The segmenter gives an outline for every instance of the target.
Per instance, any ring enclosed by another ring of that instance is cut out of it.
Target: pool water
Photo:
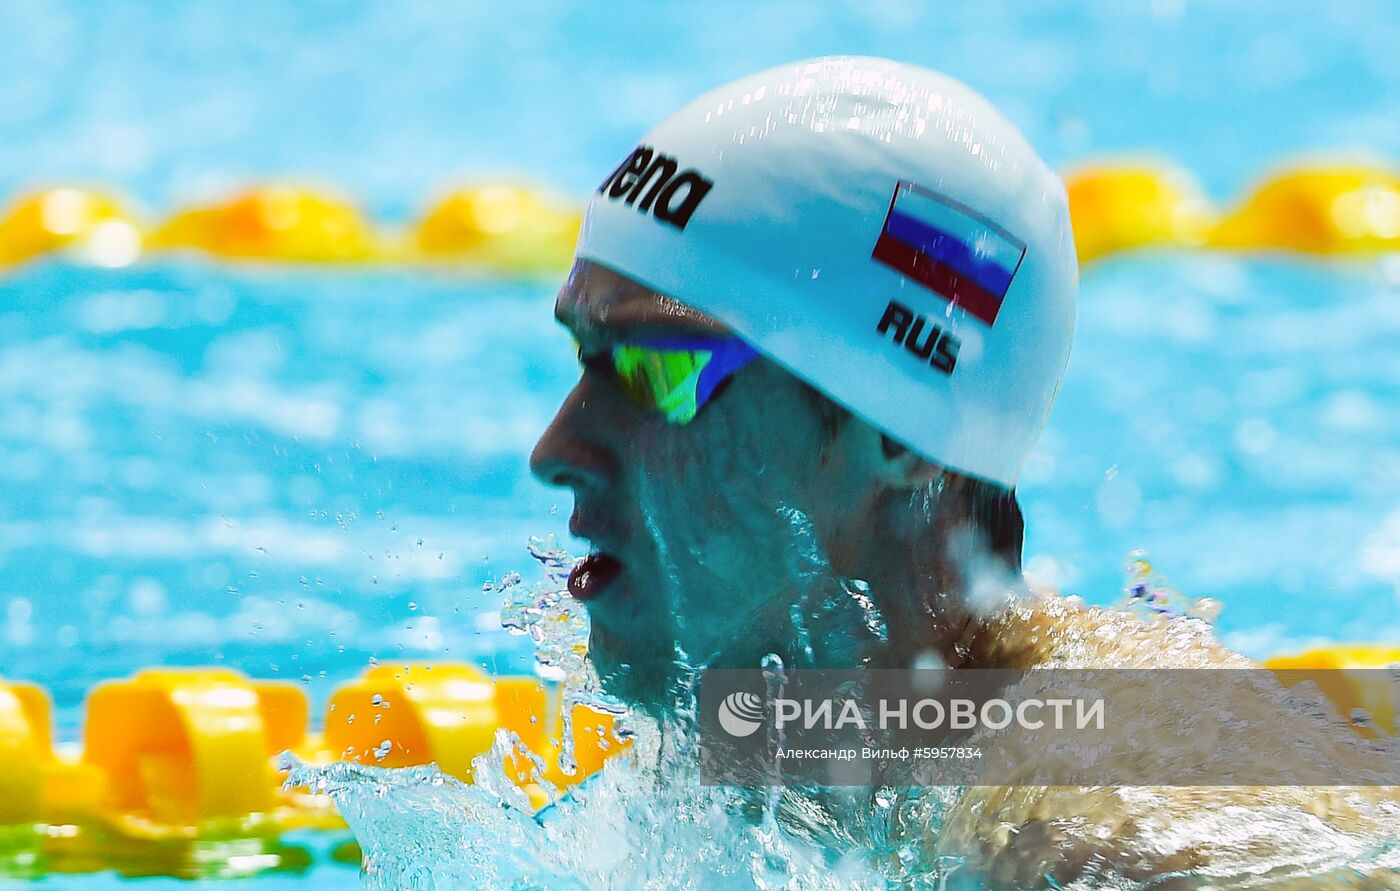
[[[582,195],[593,188],[655,121],[705,89],[765,67],[825,53],[882,55],[946,71],[988,96],[1056,168],[1095,155],[1149,153],[1175,161],[1200,177],[1213,196],[1228,199],[1275,164],[1317,151],[1365,152],[1385,158],[1400,156],[1400,122],[1393,113],[1400,84],[1400,17],[1390,0],[1246,0],[1228,4],[1175,0],[1122,3],[910,3],[899,0],[774,0],[761,4],[732,0],[660,7],[644,0],[579,5],[565,0],[445,4],[424,0],[393,3],[254,0],[235,11],[217,0],[187,0],[174,9],[158,4],[0,3],[0,195],[54,179],[115,184],[157,210],[269,175],[335,184],[366,203],[378,218],[407,219],[448,182],[519,174]]]
[[[95,682],[153,664],[221,664],[305,683],[314,702],[376,657],[469,659],[501,673],[529,669],[526,645],[499,629],[496,600],[481,584],[526,565],[529,534],[566,534],[569,497],[532,482],[524,458],[577,373],[568,338],[551,322],[551,284],[495,282],[416,274],[232,269],[183,261],[116,272],[38,263],[0,281],[0,471],[7,495],[0,507],[0,559],[5,567],[0,658],[7,675],[40,681],[54,691],[60,736],[76,737],[83,693]],[[1126,552],[1141,546],[1178,588],[1224,601],[1219,630],[1232,645],[1257,656],[1300,647],[1316,639],[1400,639],[1395,587],[1400,580],[1400,373],[1392,349],[1400,334],[1400,287],[1385,267],[1168,255],[1111,261],[1085,274],[1078,341],[1050,426],[1023,474],[1030,571],[1096,604],[1118,600]]]

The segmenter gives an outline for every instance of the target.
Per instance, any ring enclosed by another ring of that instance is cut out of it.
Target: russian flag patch
[[[871,258],[924,286],[991,327],[1026,251],[1026,245],[971,209],[914,184],[902,180],[897,184],[883,227]]]

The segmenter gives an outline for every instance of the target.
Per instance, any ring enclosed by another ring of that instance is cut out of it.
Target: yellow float
[[[123,266],[135,261],[141,254],[144,236],[141,227],[117,199],[103,193],[77,188],[54,188],[23,195],[0,215],[0,268],[56,251],[67,251],[76,261],[97,266]]]
[[[491,748],[497,727],[514,730],[533,749],[543,749],[546,737],[546,693],[541,685],[530,678],[493,679],[472,666],[387,664],[372,668],[358,680],[337,689],[329,701],[323,748],[337,759],[389,767],[434,763],[447,774],[470,782],[472,759]]]
[[[379,239],[356,207],[341,199],[305,188],[278,185],[252,189],[222,202],[181,210],[154,232],[149,242],[152,249],[194,249],[232,259],[330,263],[368,260],[381,253]]]
[[[43,770],[52,759],[48,701],[41,689],[34,685],[0,681],[0,825],[32,823],[40,819]]]
[[[423,257],[513,272],[552,271],[567,267],[576,242],[581,216],[576,210],[545,194],[520,185],[498,184],[465,189],[450,193],[430,208],[415,230],[415,244]]]
[[[1262,249],[1331,255],[1400,251],[1400,179],[1394,172],[1374,167],[1340,166],[1293,169],[1265,181],[1239,208],[1225,218],[1211,231],[1207,244],[1219,249]]]
[[[170,826],[196,826],[203,821],[271,812],[275,806],[276,779],[271,759],[279,752],[304,743],[309,707],[300,690],[281,682],[251,681],[235,671],[208,669],[148,669],[125,681],[102,683],[88,697],[83,750],[83,761],[100,769],[106,779],[105,812],[129,816],[132,821]]]
[[[1080,262],[1087,263],[1117,251],[1154,246],[1189,247],[1201,244],[1213,222],[1211,209],[1193,180],[1182,171],[1145,166],[1105,165],[1072,171],[1065,177],[1076,248]]]
[[[324,734],[308,733],[309,704],[301,689],[289,683],[254,680],[229,669],[149,669],[129,679],[99,683],[88,696],[82,745],[56,753],[51,742],[51,709],[45,692],[34,684],[0,681],[0,877],[21,877],[49,871],[83,872],[116,867],[125,874],[168,874],[189,877],[230,876],[306,865],[308,853],[279,839],[292,829],[345,829],[328,795],[284,789],[274,756],[288,749],[310,764],[346,760],[386,767],[437,763],[447,774],[471,781],[472,759],[494,745],[498,728],[513,731],[519,744],[550,765],[541,777],[528,756],[507,763],[507,771],[537,807],[548,802],[547,784],[560,789],[584,779],[628,744],[614,735],[612,717],[578,705],[573,708],[573,749],[579,770],[565,776],[556,765],[562,729],[557,695],[533,678],[493,678],[471,665],[388,664],[377,666],[332,693]]]
[[[423,264],[478,270],[510,275],[559,274],[570,261],[581,218],[580,209],[547,192],[516,183],[492,183],[451,191],[430,206],[420,220],[403,233],[375,228],[352,203],[328,193],[289,185],[260,185],[218,202],[179,210],[149,234],[110,195],[73,188],[50,189],[23,196],[0,217],[0,268],[62,249],[80,263],[123,266],[152,251],[191,249],[234,260],[332,263],[373,262]],[[1284,251],[1328,256],[1400,251],[1400,175],[1382,165],[1339,164],[1292,168],[1268,177],[1235,208],[1223,214],[1212,207],[1188,173],[1165,165],[1115,162],[1081,166],[1065,176],[1078,257],[1084,265],[1116,252],[1154,247]]]
[[[332,692],[323,735],[308,733],[309,704],[300,688],[288,683],[254,680],[228,669],[150,669],[129,679],[98,684],[88,698],[82,750],[55,750],[51,741],[51,711],[47,695],[35,684],[0,681],[0,875],[31,875],[49,869],[78,872],[110,868],[118,860],[132,874],[226,875],[305,864],[306,852],[279,842],[282,832],[299,828],[344,828],[327,796],[283,789],[273,756],[288,748],[311,764],[345,760],[387,767],[436,763],[447,774],[470,781],[473,759],[494,745],[498,728],[510,731],[549,767],[537,776],[531,759],[519,758],[513,776],[537,807],[547,802],[546,784],[562,789],[591,775],[630,743],[617,735],[612,716],[578,704],[572,707],[573,754],[579,770],[565,776],[557,765],[562,730],[557,693],[533,678],[494,678],[467,664],[381,664]],[[1354,723],[1362,734],[1396,733],[1396,716],[1386,678],[1360,670],[1400,665],[1400,646],[1335,645],[1264,662],[1287,685],[1313,680],[1345,716],[1366,709],[1370,721]]]
[[[498,728],[512,731],[521,744],[550,766],[542,777],[536,776],[529,760],[516,759],[512,776],[538,806],[548,801],[540,780],[561,788],[578,782],[600,769],[605,759],[626,747],[614,733],[612,717],[581,705],[572,706],[573,753],[579,769],[572,775],[564,775],[557,765],[562,728],[558,708],[539,681],[532,678],[493,678],[471,666],[448,664],[383,664],[370,669],[359,679],[335,690],[328,706],[324,737],[316,761],[347,760],[389,768],[434,763],[447,775],[471,782],[473,760],[493,746]]]
[[[1275,657],[1266,661],[1265,666],[1275,672],[1287,687],[1306,681],[1314,682],[1356,730],[1367,736],[1374,736],[1378,730],[1393,736],[1397,731],[1395,704],[1393,697],[1394,681],[1375,670],[1400,666],[1400,646],[1354,644],[1319,648],[1295,655]],[[1367,724],[1355,719],[1359,709],[1370,717]]]
[[[190,838],[263,828],[332,825],[330,803],[322,797],[283,791],[274,757],[287,750],[314,764],[343,760],[390,768],[435,763],[447,774],[470,782],[473,759],[492,747],[499,729],[511,730],[519,744],[551,765],[542,777],[521,763],[514,776],[534,799],[543,804],[542,780],[561,788],[583,780],[629,744],[614,733],[613,717],[576,704],[572,710],[573,752],[579,770],[567,776],[556,765],[562,729],[557,695],[533,677],[491,677],[475,667],[457,664],[383,664],[335,690],[331,696],[323,735],[308,733],[309,705],[301,689],[287,682],[253,680],[230,669],[147,669],[129,679],[99,683],[87,698],[82,749],[58,756],[52,747],[50,706],[44,690],[33,684],[0,681],[0,825],[101,823],[114,833],[137,838]]]

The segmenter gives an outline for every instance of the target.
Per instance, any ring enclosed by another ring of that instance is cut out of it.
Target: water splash
[[[634,750],[642,753],[612,760],[603,771],[535,815],[499,767],[512,746],[502,733],[493,749],[474,761],[477,784],[464,784],[431,767],[388,769],[345,763],[314,767],[284,756],[287,783],[332,796],[364,850],[363,883],[371,891],[470,888],[609,889],[613,888],[742,889],[874,889],[887,887],[862,850],[816,837],[831,830],[810,818],[810,837],[789,828],[796,809],[787,794],[774,790],[754,821],[753,802],[740,791],[702,786],[689,744],[658,728],[641,735]]]
[[[1204,597],[1192,600],[1167,582],[1148,560],[1144,550],[1138,549],[1129,553],[1125,567],[1124,599],[1118,608],[1132,613],[1145,620],[1191,618],[1213,625],[1221,610],[1220,602]]]
[[[734,789],[702,785],[692,714],[664,723],[634,715],[602,693],[587,657],[588,616],[566,593],[566,577],[575,560],[549,540],[535,539],[529,548],[545,579],[532,585],[513,573],[491,588],[503,597],[502,624],[535,641],[540,674],[558,679],[570,701],[618,713],[633,744],[591,778],[565,792],[548,784],[549,766],[509,731],[498,731],[492,748],[474,759],[472,786],[444,775],[435,767],[389,769],[346,763],[314,767],[284,755],[289,784],[332,796],[365,851],[363,882],[367,889],[714,889],[1003,888],[962,858],[941,853],[937,843],[968,791],[958,787],[847,789]],[[1297,800],[1299,790],[1265,790],[1245,807],[1207,809],[1151,830],[1154,849],[1187,851],[1200,838],[1238,840],[1207,868],[1189,875],[1242,888],[1291,877],[1314,877],[1321,888],[1333,873],[1400,869],[1400,848],[1386,840],[1400,833],[1347,832],[1321,822]],[[1193,610],[1136,552],[1130,565],[1127,605],[1152,621],[1209,629],[1201,622],[1179,620]],[[512,776],[526,772],[546,791],[551,803],[538,812]],[[1141,888],[1152,884],[1097,874],[1065,887]],[[772,695],[785,683],[788,666],[774,653],[761,662]],[[1160,808],[1152,790],[1128,790],[1123,798],[1144,797],[1143,814]],[[1392,828],[1400,824],[1400,804],[1371,815]],[[843,596],[863,607],[868,590],[854,585]],[[870,633],[882,628],[878,613],[862,608]]]
[[[285,784],[331,795],[362,847],[362,882],[369,891],[454,889],[464,887],[507,888],[536,869],[529,856],[529,837],[538,830],[529,814],[506,806],[487,788],[470,786],[445,775],[434,766],[388,769],[343,762],[322,766],[308,765],[284,754],[282,768],[289,772]]]
[[[543,572],[544,580],[530,585],[516,572],[487,587],[502,596],[502,625],[534,641],[538,673],[560,683],[565,723],[574,703],[615,714],[614,734],[634,742],[629,750],[609,760],[604,770],[565,793],[545,780],[549,766],[508,731],[498,731],[493,748],[474,759],[471,786],[443,774],[435,766],[391,769],[345,763],[316,767],[284,754],[285,784],[332,796],[365,851],[363,881],[368,889],[509,888],[775,888],[852,889],[885,887],[885,881],[869,863],[869,853],[847,839],[837,845],[832,820],[781,789],[748,792],[701,785],[695,738],[685,709],[668,725],[630,715],[622,704],[604,694],[587,656],[588,617],[580,604],[567,595],[567,575],[576,560],[549,539],[532,539],[528,550]],[[551,800],[538,814],[511,775],[523,768]],[[558,767],[567,775],[576,768],[571,750],[563,749]],[[781,678],[781,662],[764,663]],[[563,740],[573,735],[566,723]]]

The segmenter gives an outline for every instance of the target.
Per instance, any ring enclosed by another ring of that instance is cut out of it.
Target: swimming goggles
[[[608,349],[595,354],[585,354],[579,346],[579,359],[586,369],[600,373],[614,382],[633,401],[642,407],[659,412],[672,425],[687,425],[728,379],[760,354],[739,338],[726,336],[683,335],[644,337],[615,343]]]

